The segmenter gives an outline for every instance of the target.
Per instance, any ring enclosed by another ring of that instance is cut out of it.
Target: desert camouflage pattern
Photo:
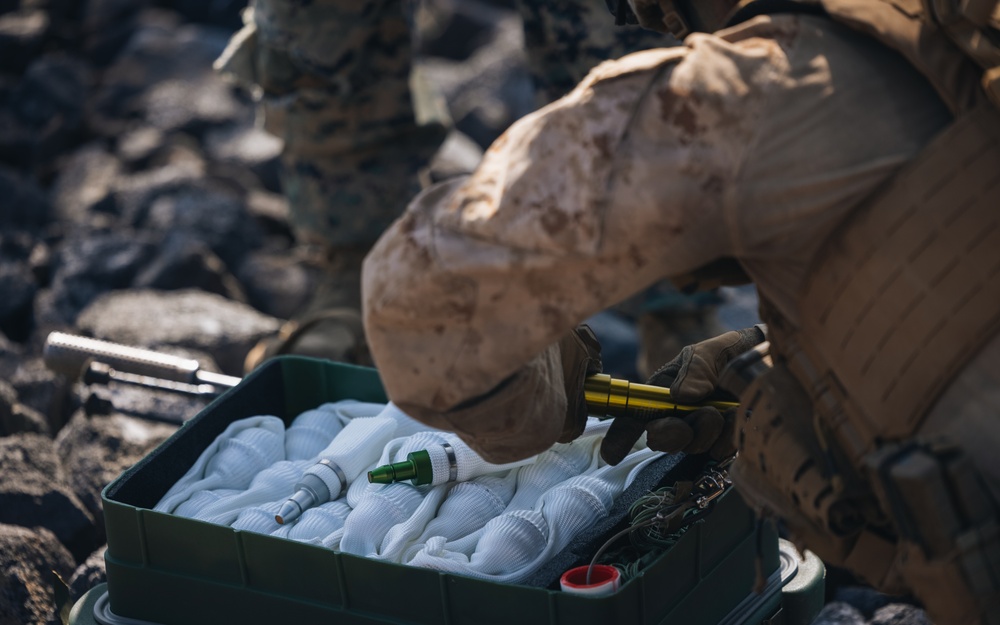
[[[381,239],[366,260],[363,278],[366,330],[389,394],[396,401],[440,413],[490,391],[585,318],[658,281],[724,258],[779,259],[767,284],[769,300],[790,311],[816,247],[859,202],[898,170],[949,120],[949,112],[907,63],[877,44],[823,18],[791,15],[759,18],[714,35],[693,34],[679,47],[641,52],[599,66],[568,96],[516,122],[492,145],[473,175],[423,192]],[[533,396],[514,419],[542,422],[553,417],[535,410]]]
[[[403,210],[406,204],[420,190],[419,175],[443,139],[448,114],[432,107],[427,119],[418,119],[410,83],[412,58],[412,13],[415,3],[402,0],[351,2],[341,0],[251,0],[244,29],[235,36],[217,66],[259,91],[265,128],[285,141],[283,186],[290,203],[291,218],[299,240],[337,247],[367,248]],[[517,7],[525,21],[527,50],[540,106],[567,93],[599,62],[633,51],[675,42],[637,27],[617,28],[600,0],[544,0],[532,3],[518,0]]]
[[[503,462],[546,446],[562,422],[554,346],[567,330],[612,303],[661,279],[680,275],[729,257],[739,260],[754,278],[770,319],[796,329],[807,323],[800,306],[823,246],[870,198],[916,160],[954,119],[946,103],[903,56],[846,26],[819,15],[762,15],[713,35],[691,34],[682,47],[643,52],[598,67],[570,95],[514,124],[490,149],[473,175],[423,192],[366,258],[363,277],[365,323],[372,353],[390,397],[409,413],[435,426],[456,431],[481,453]],[[926,602],[935,623],[995,623],[1000,542],[996,510],[1000,495],[998,406],[1000,402],[1000,338],[985,332],[968,338],[976,349],[931,408],[915,439],[884,446],[898,500],[881,512],[886,529],[898,521],[902,541],[885,540],[876,527],[850,546],[844,564],[869,574],[877,560],[885,576],[870,580],[889,590],[910,589]],[[952,167],[979,172],[972,191],[989,194],[975,201],[996,204],[996,161],[979,151],[955,161]],[[769,412],[815,432],[809,396],[788,411],[776,403]],[[786,448],[760,458],[764,471],[793,474],[790,438]],[[760,501],[773,500],[779,485],[770,477],[755,481]],[[823,468],[823,446],[798,454]],[[804,537],[828,552],[831,533]],[[913,367],[945,366],[930,352]],[[845,515],[832,530],[848,533],[855,527]],[[969,203],[958,197],[941,204],[956,212]],[[933,242],[935,234],[920,230],[910,242]],[[897,304],[915,315],[923,309],[901,297]],[[814,498],[829,475],[807,485]],[[961,232],[977,234],[976,222],[961,221]],[[991,221],[983,220],[980,235],[994,233]],[[493,446],[492,432],[506,433],[501,445]],[[775,452],[774,441],[761,441],[759,449]],[[969,300],[957,295],[946,303],[956,307]],[[762,403],[753,412],[764,420],[769,413]],[[847,243],[842,256],[863,252]],[[873,339],[868,347],[876,355],[883,346]],[[837,518],[832,504],[818,512]],[[950,279],[943,284],[961,288],[967,283]]]

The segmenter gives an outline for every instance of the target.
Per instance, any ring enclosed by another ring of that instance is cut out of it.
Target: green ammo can
[[[289,423],[297,415],[322,403],[345,399],[385,403],[385,395],[375,369],[287,355],[270,360],[187,422],[170,438],[105,488],[102,494],[108,540],[107,582],[94,588],[72,607],[71,625],[222,625],[232,623],[372,625],[575,625],[652,624],[712,625],[773,624],[806,625],[823,604],[823,565],[793,566],[771,525],[759,523],[737,494],[730,491],[715,501],[714,510],[690,527],[671,548],[612,595],[591,598],[560,591],[558,581],[547,587],[495,583],[454,574],[372,560],[311,545],[152,511],[158,501],[232,421],[260,414],[276,415]],[[783,588],[796,586],[795,610],[783,609]],[[759,555],[765,584],[763,591],[754,593]]]

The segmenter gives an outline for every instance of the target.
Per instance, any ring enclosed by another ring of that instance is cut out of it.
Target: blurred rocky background
[[[261,338],[274,332],[305,300],[319,276],[292,240],[278,170],[280,142],[257,128],[252,97],[215,74],[211,65],[240,23],[245,0],[0,0],[0,625],[60,623],[59,607],[104,580],[104,534],[100,489],[170,435],[208,400],[118,386],[86,385],[48,370],[40,357],[45,339],[51,331],[63,331],[199,359],[205,369],[240,376],[245,353]],[[465,167],[513,120],[531,110],[534,99],[521,56],[521,21],[497,2],[438,0],[426,18],[421,67],[446,100],[457,126],[436,164],[444,170]],[[910,609],[860,589],[856,598],[827,605],[832,623],[904,623],[898,611]]]
[[[104,535],[100,490],[202,408],[208,400],[129,387],[86,385],[48,371],[40,355],[49,332],[63,331],[199,359],[205,369],[241,376],[244,355],[259,339],[274,332],[306,299],[318,274],[293,243],[277,168],[281,142],[257,128],[251,95],[216,75],[211,66],[239,25],[245,0],[0,0],[0,625],[60,622],[56,604],[68,586],[70,601],[104,579]],[[515,118],[531,110],[531,82],[519,66],[522,35],[517,17],[472,2],[426,15],[428,46],[438,59],[422,66],[446,92],[459,129],[448,144],[458,160],[468,162]]]

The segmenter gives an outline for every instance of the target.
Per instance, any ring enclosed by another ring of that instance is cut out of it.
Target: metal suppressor
[[[48,335],[43,350],[43,360],[49,369],[75,379],[83,377],[90,369],[92,362],[103,363],[113,371],[131,375],[130,379],[114,378],[118,381],[172,390],[168,385],[155,383],[149,378],[194,385],[203,392],[207,390],[204,385],[210,385],[221,393],[239,383],[241,378],[202,370],[197,360],[174,356],[153,351],[86,337],[77,336],[59,332],[53,332]],[[135,376],[147,379],[145,384]]]

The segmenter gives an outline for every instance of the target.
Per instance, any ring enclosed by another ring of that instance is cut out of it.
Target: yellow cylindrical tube
[[[658,418],[670,411],[690,411],[706,405],[714,406],[722,411],[739,405],[735,402],[715,401],[708,401],[695,404],[682,404],[674,402],[668,388],[631,382],[604,374],[597,374],[586,378],[584,387],[586,403],[590,414],[601,417],[610,417],[629,416],[633,418]]]

